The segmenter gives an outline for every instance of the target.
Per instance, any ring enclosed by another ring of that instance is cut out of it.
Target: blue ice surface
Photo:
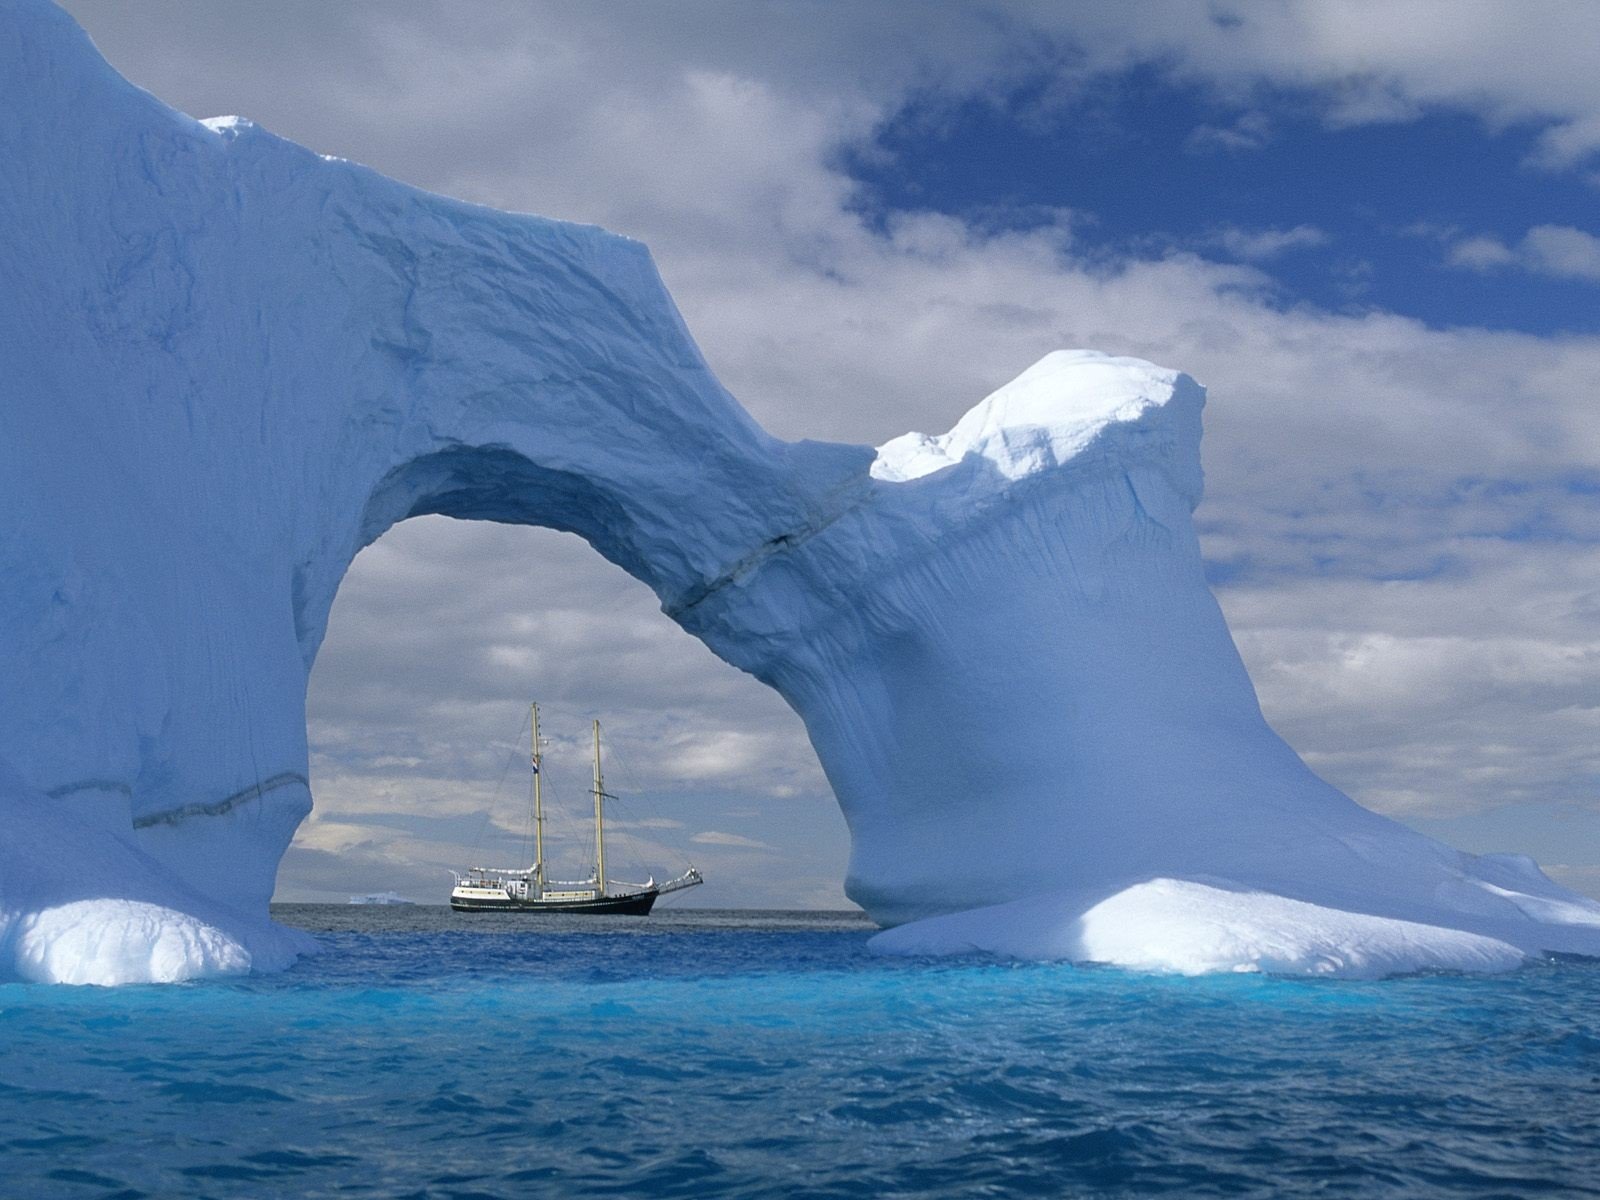
[[[279,976],[115,989],[0,985],[0,1192],[9,1197],[578,1197],[1600,1196],[1600,963],[1549,963],[1491,979],[1439,975],[1366,983],[1225,976],[1180,979],[1072,966],[884,959],[865,950],[870,926],[846,916],[669,911],[646,919],[453,917],[443,908],[299,908],[277,913],[319,931],[329,952]]]

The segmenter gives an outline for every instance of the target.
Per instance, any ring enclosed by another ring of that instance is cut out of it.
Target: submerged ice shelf
[[[1204,576],[1190,515],[1200,498],[1201,387],[1180,372],[1082,350],[1050,354],[938,437],[910,434],[878,448],[776,441],[753,422],[707,369],[642,246],[595,228],[502,213],[418,192],[348,162],[324,159],[235,118],[194,123],[117,77],[68,17],[42,0],[0,0],[0,137],[0,273],[0,661],[0,976],[105,983],[282,967],[310,944],[266,916],[277,863],[309,805],[304,690],[340,580],[357,552],[398,521],[429,513],[571,530],[656,591],[666,612],[726,660],[776,688],[802,717],[853,832],[849,893],[885,926],[878,949],[1092,959],[1165,970],[1259,969],[1373,975],[1426,967],[1502,969],[1543,950],[1600,954],[1600,906],[1554,885],[1527,859],[1465,856],[1363,809],[1316,777],[1268,727]]]

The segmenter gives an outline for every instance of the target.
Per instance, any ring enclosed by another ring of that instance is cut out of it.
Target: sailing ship
[[[534,861],[530,867],[517,869],[473,867],[464,872],[451,872],[456,882],[449,899],[452,910],[459,912],[500,912],[582,913],[647,916],[659,896],[703,883],[701,873],[691,865],[683,875],[659,884],[652,878],[640,885],[608,880],[605,867],[604,802],[616,798],[605,791],[601,763],[600,722],[595,720],[593,776],[595,872],[587,881],[553,881],[546,877],[542,791],[542,760],[537,703],[529,706],[532,731],[532,818],[535,834]]]

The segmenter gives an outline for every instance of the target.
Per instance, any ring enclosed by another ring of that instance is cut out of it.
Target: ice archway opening
[[[361,540],[368,542],[406,518],[434,515],[458,519],[540,527],[579,535],[604,557],[647,583],[653,573],[636,549],[637,531],[630,523],[625,502],[601,483],[580,473],[547,466],[512,448],[492,446],[454,447],[425,453],[389,471],[373,490],[360,516]]]
[[[397,524],[356,557],[340,586],[307,689],[308,747],[315,809],[298,828],[278,873],[275,901],[343,901],[349,894],[393,891],[427,903],[441,903],[448,870],[484,860],[510,866],[527,856],[527,700],[542,703],[546,756],[547,851],[565,878],[579,878],[588,861],[588,718],[605,721],[608,780],[619,797],[608,828],[611,864],[620,879],[674,873],[692,861],[710,882],[689,898],[694,906],[840,907],[849,837],[797,718],[771,689],[723,662],[664,615],[654,594],[574,535],[535,527],[426,516]]]

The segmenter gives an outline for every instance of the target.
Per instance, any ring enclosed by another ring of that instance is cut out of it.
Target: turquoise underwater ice
[[[0,985],[0,1193],[8,1197],[524,1197],[1575,1196],[1600,1194],[1600,964],[1548,963],[1491,978],[1436,975],[1369,983],[1232,975],[1184,978],[984,959],[905,960],[869,954],[866,923],[845,917],[673,912],[599,928],[579,921],[543,930],[464,924],[440,910],[302,909],[288,917],[317,925],[329,952],[279,975],[112,989]]]

